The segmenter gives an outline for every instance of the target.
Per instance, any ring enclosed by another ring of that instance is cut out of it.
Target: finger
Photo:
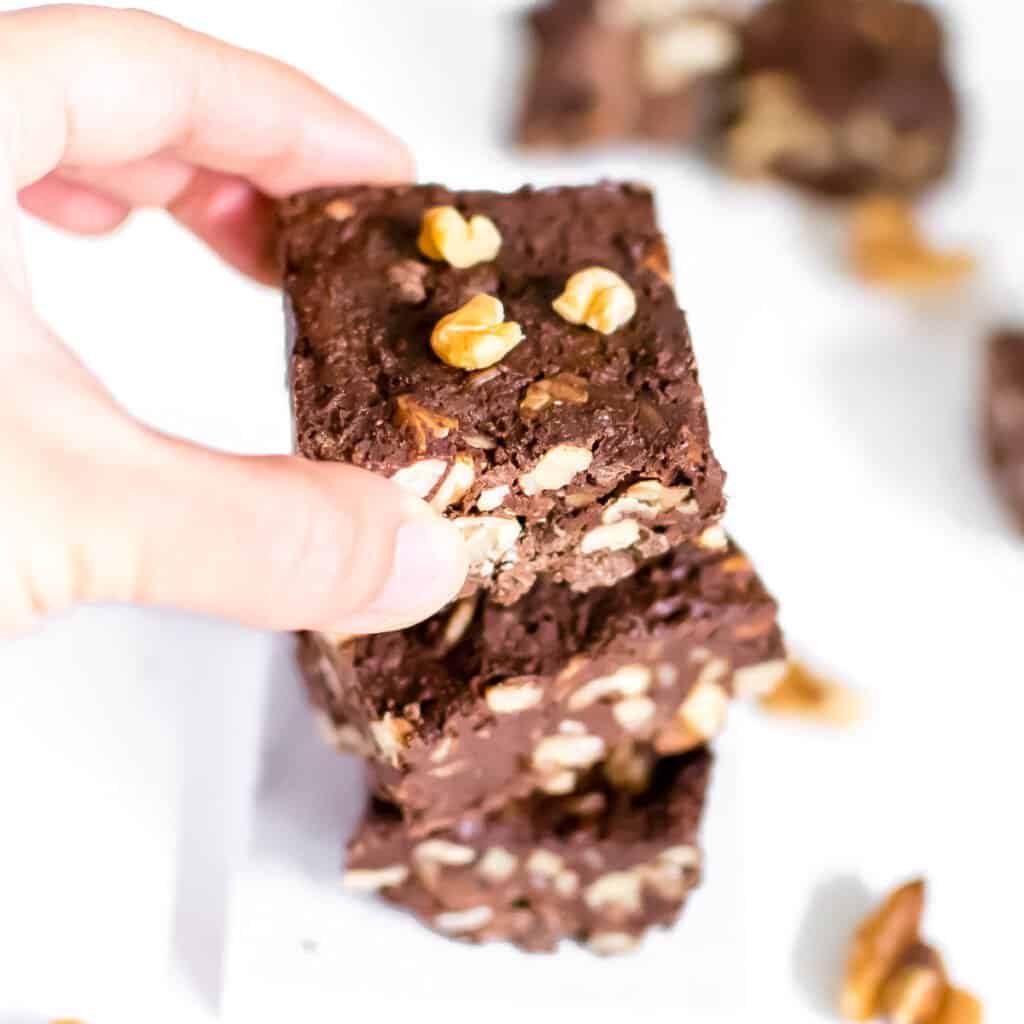
[[[450,601],[463,585],[467,566],[464,545],[456,528],[389,481],[353,467],[312,462],[295,457],[239,457],[216,453],[160,437],[145,457],[145,469],[124,477],[99,526],[100,543],[115,546],[107,561],[130,559],[127,569],[111,573],[111,579],[132,580],[131,600],[144,604],[180,607],[224,616],[258,627],[280,629],[313,628],[353,634],[400,629],[428,616]]]
[[[59,178],[84,185],[129,207],[144,206],[166,207],[180,222],[236,268],[264,283],[272,284],[280,281],[274,249],[275,218],[273,203],[243,178],[199,169],[162,153],[146,159],[109,167],[93,168],[61,168]]]
[[[0,629],[26,627],[44,614],[85,602],[126,602],[179,607],[226,616],[261,628],[319,628],[348,633],[398,629],[436,611],[459,591],[466,573],[466,551],[458,530],[392,482],[356,468],[289,457],[244,457],[217,453],[168,438],[140,426],[118,409],[104,389],[35,316],[28,300],[0,279],[0,463],[5,489],[0,508]]]
[[[108,233],[123,223],[131,213],[130,207],[90,188],[63,180],[58,174],[52,174],[20,191],[18,197],[20,205],[28,212],[65,230],[84,235],[98,235]]]
[[[242,176],[273,196],[317,185],[364,180],[407,179],[411,168],[406,150],[382,129],[292,67],[260,55],[244,51],[144,12],[61,6],[0,14],[0,93],[13,98],[9,142],[17,185],[24,188],[65,162],[84,166],[131,162],[167,150],[181,159],[229,174]]]
[[[159,153],[142,159],[111,165],[96,166],[62,165],[59,173],[62,179],[90,187],[131,207],[164,207],[186,190],[196,172],[196,167],[167,153]]]
[[[225,260],[243,272],[266,284],[278,283],[280,276],[274,249],[275,217],[273,202],[242,179],[206,172],[197,172],[188,187],[167,206],[173,216],[201,239]]]

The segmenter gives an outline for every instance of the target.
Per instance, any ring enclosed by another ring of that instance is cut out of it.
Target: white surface
[[[0,650],[0,1024],[34,1024],[64,1014],[98,1023],[169,1019],[242,1021],[388,1019],[401,1008],[446,1020],[503,1019],[524,1008],[536,1019],[799,1023],[832,1020],[823,999],[840,945],[866,897],[917,871],[933,883],[927,925],[958,977],[986,998],[989,1024],[1020,1024],[1024,1003],[1012,958],[1022,917],[1020,808],[1022,682],[1019,627],[1024,586],[1024,547],[1003,521],[977,462],[973,424],[979,331],[992,320],[1024,309],[1020,13],[1004,0],[950,1],[972,122],[964,170],[927,211],[937,233],[974,243],[985,259],[984,282],[960,300],[920,308],[867,293],[836,270],[827,227],[800,203],[769,189],[734,187],[677,152],[620,151],[571,160],[526,160],[504,146],[503,124],[514,102],[519,39],[513,22],[493,12],[518,3],[294,0],[285,6],[165,0],[158,11],[301,65],[407,137],[427,178],[495,188],[612,176],[646,179],[657,185],[683,303],[690,310],[718,451],[730,472],[731,524],[780,596],[793,647],[869,694],[872,714],[859,729],[834,735],[737,712],[723,745],[708,826],[709,876],[680,927],[628,960],[604,963],[570,950],[555,959],[525,958],[503,948],[471,952],[430,936],[384,906],[341,894],[336,873],[343,824],[353,819],[360,789],[352,767],[315,746],[281,640],[180,616],[112,609],[81,612]],[[106,242],[74,241],[32,224],[26,241],[39,303],[47,317],[131,408],[158,425],[214,445],[252,451],[285,451],[289,439],[278,298],[237,279],[153,213]]]

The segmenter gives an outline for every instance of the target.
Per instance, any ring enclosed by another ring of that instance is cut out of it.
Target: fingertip
[[[442,609],[457,597],[464,585],[468,571],[468,557],[465,543],[457,527],[432,511],[422,502],[412,498],[416,505],[403,501],[403,520],[396,534],[393,560],[389,574],[380,589],[364,609],[330,625],[333,631],[349,634],[381,633],[406,628],[424,620]]]
[[[361,606],[354,608],[349,605],[345,614],[332,617],[325,627],[331,631],[355,635],[389,632],[409,627],[428,618],[453,601],[463,588],[469,569],[468,551],[461,532],[453,523],[439,515],[424,501],[409,494],[389,481],[378,478],[377,483],[391,492],[399,514],[386,573],[380,576],[380,583]]]
[[[244,179],[208,171],[195,171],[191,183],[166,208],[175,219],[198,237],[223,259],[237,269],[264,284],[279,284],[279,274],[274,249],[274,209],[272,201],[260,193]]]
[[[48,176],[19,191],[18,200],[23,209],[36,217],[63,229],[77,234],[91,236],[107,234],[119,227],[130,216],[131,210],[127,205],[87,187],[65,181],[55,175]]]
[[[403,184],[415,179],[415,165],[411,152],[404,142],[372,117],[292,68],[302,84],[304,118],[296,124],[291,145],[281,153],[280,158],[260,167],[252,179],[271,195],[282,196],[306,189],[369,182],[385,184]]]

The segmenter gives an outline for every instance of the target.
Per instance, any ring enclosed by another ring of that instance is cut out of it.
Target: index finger
[[[0,14],[0,96],[8,109],[0,113],[0,128],[6,129],[15,188],[22,189],[65,163],[86,166],[128,162],[167,150],[188,161],[222,173],[241,176],[269,195],[283,195],[303,188],[365,180],[407,180],[412,165],[406,149],[383,129],[299,71],[279,61],[232,46],[152,14],[90,7],[57,6]]]

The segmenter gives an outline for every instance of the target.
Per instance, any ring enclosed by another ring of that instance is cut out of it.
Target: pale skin
[[[146,13],[64,6],[0,14],[0,634],[19,633],[51,614],[85,603],[130,603],[204,611],[263,628],[369,633],[404,627],[438,610],[459,591],[466,573],[465,550],[456,529],[390,482],[355,468],[285,457],[241,457],[214,452],[164,436],[130,418],[34,312],[18,240],[17,205],[69,231],[93,236],[112,231],[138,207],[162,207],[236,268],[267,284],[277,280],[270,247],[270,198],[317,185],[409,179],[412,164],[401,143],[292,67],[233,47]]]

